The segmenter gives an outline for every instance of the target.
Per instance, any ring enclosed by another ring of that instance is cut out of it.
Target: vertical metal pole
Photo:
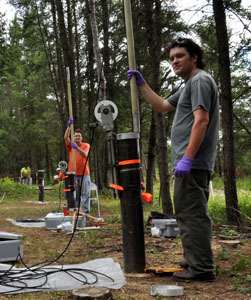
[[[123,242],[124,268],[126,273],[143,273],[145,266],[145,253],[144,230],[144,225],[141,192],[141,165],[138,161],[140,156],[139,145],[139,133],[126,133],[122,134],[117,134],[117,150],[118,164],[121,162],[125,162],[125,164],[119,165],[119,183],[125,190],[120,192],[122,224]],[[129,161],[133,163],[126,163]]]
[[[133,23],[132,25],[132,21],[131,4],[130,0],[124,0],[125,19],[127,40],[128,52],[129,68],[132,69],[136,69],[135,53],[134,48]],[[133,131],[136,132],[140,132],[140,118],[139,109],[138,92],[135,75],[133,76],[130,81],[131,101],[132,107],[133,127]]]
[[[68,100],[69,112],[70,118],[74,119],[73,118],[72,104],[71,89],[70,75],[70,71],[69,67],[66,67],[67,79],[67,84]],[[73,161],[73,167],[74,173],[76,170],[75,151],[75,150],[76,149],[72,149]],[[74,126],[72,123],[71,128],[71,139],[73,139],[74,135]]]
[[[39,194],[39,202],[43,202],[44,200],[44,170],[38,170],[37,174],[38,178],[38,182]]]

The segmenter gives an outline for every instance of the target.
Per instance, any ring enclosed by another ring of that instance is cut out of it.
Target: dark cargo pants
[[[208,213],[208,208],[207,204],[209,195],[209,190],[210,172],[205,170],[198,170],[192,169],[190,175],[182,178],[175,177],[174,194],[175,213],[180,232],[180,234],[184,251],[184,257],[189,266],[189,271],[192,275],[196,275],[214,272],[213,255],[211,247],[212,229],[211,220]]]

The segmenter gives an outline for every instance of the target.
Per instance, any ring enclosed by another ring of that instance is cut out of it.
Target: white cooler
[[[54,230],[58,229],[57,225],[62,225],[63,223],[70,222],[72,225],[73,220],[73,216],[64,216],[64,214],[62,213],[49,213],[45,218],[45,223],[46,229]],[[84,216],[78,216],[78,221],[77,226],[76,228],[79,229],[84,228],[86,223],[86,217]],[[75,217],[75,221],[77,218],[77,217]]]

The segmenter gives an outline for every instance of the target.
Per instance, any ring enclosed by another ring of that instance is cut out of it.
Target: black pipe
[[[65,185],[64,183],[65,188],[64,190],[66,194],[68,210],[72,208],[74,209],[75,207],[75,172],[66,172],[65,177],[64,175]]]
[[[119,180],[119,185],[123,187],[125,191],[120,191],[119,194],[121,205],[122,226],[123,242],[124,266],[125,273],[143,273],[145,268],[145,253],[144,230],[144,226],[143,211],[141,193],[141,169],[139,145],[139,133],[126,133],[124,134],[117,134],[117,153]]]
[[[43,202],[44,200],[44,170],[38,170],[37,173],[38,182],[39,194],[39,202]]]

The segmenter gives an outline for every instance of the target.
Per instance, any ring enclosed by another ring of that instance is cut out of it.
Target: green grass
[[[7,177],[0,179],[0,201],[6,201],[8,198],[8,201],[19,200],[17,199],[23,200],[38,199],[38,192],[37,185],[34,185],[30,188],[20,184]],[[213,186],[214,196],[210,195],[208,204],[210,215],[214,223],[224,223],[227,221],[225,197],[224,193],[223,182],[221,178],[214,176],[212,183]],[[251,191],[250,186],[251,179],[249,178],[238,179],[237,184],[238,202],[241,214],[244,221],[250,220],[251,216]],[[100,197],[108,200],[103,202],[104,209],[108,209],[110,211],[110,215],[107,220],[108,223],[115,223],[121,221],[120,208],[120,199],[113,199],[111,190],[105,189],[100,192]],[[144,203],[143,207],[144,211],[144,219],[146,223],[151,211],[157,211],[162,212],[162,204],[159,200],[159,179],[154,184],[154,199],[152,203]],[[62,186],[57,185],[55,186],[49,186],[53,189],[44,192],[45,201],[48,200],[56,201],[60,200],[60,194],[62,197]],[[171,188],[171,198],[173,194],[172,184],[170,184]]]
[[[20,200],[32,200],[39,199],[38,192],[38,186],[33,184],[30,188],[17,182],[14,182],[14,180],[8,177],[5,178],[0,178],[0,202],[3,197],[2,201],[6,201],[7,198],[9,200],[7,201]],[[55,201],[59,199],[59,196],[63,194],[62,187],[62,185],[53,185],[55,186],[50,185],[51,190],[44,190],[44,197],[48,200],[53,200]]]
[[[215,174],[212,175],[212,180],[213,188],[215,189],[224,190],[224,184],[222,178]]]
[[[251,192],[251,179],[249,177],[245,177],[243,178],[242,178],[238,180],[237,180],[236,184],[237,186],[238,191],[239,189],[244,190]]]
[[[210,216],[211,218],[214,223],[219,223],[226,222],[227,217],[226,214],[226,207],[225,203],[224,196],[219,195],[215,195],[213,200],[210,196],[209,200],[208,205]]]
[[[221,223],[227,221],[226,210],[226,205],[225,200],[224,189],[222,179],[218,178],[215,178],[212,183],[214,192],[214,197],[210,195],[208,204],[210,215],[214,223]],[[251,216],[251,179],[245,178],[237,181],[237,191],[238,203],[241,214],[244,221],[250,220]]]
[[[214,223],[226,223],[227,219],[225,198],[224,191],[224,185],[223,180],[219,177],[215,175],[213,178],[212,182],[214,197],[210,194],[209,199],[208,205],[209,211],[211,218]],[[242,178],[238,179],[236,185],[237,189],[238,203],[243,220],[246,221],[251,219],[251,178]],[[151,210],[162,211],[161,200],[159,204],[159,181],[157,180],[154,185],[154,203]],[[170,184],[171,190],[171,198],[173,195],[172,184]]]

